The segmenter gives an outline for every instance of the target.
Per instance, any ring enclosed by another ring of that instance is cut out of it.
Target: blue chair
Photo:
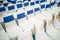
[[[8,15],[5,14],[3,18],[4,23],[6,28],[7,33],[10,39],[14,39],[13,40],[17,38],[17,36],[19,36],[22,32],[22,31],[17,25],[14,19],[13,15],[7,14]]]
[[[22,40],[23,39],[23,40],[31,40],[34,39],[32,38],[32,31],[31,30],[33,30],[33,25],[26,19],[26,16],[24,12],[17,14],[17,19],[19,26],[23,30],[23,36],[20,36],[20,38],[18,40]],[[28,25],[27,25],[28,24]],[[24,36],[24,37],[23,36]]]
[[[39,32],[43,30],[40,30],[43,24],[43,21],[38,19],[38,18],[34,16],[34,12],[35,13],[32,9],[28,10],[30,9],[27,9],[27,13],[28,21],[32,23],[34,26],[33,30],[34,28],[33,34],[35,34],[35,39],[37,40],[38,38],[38,34],[40,37]],[[37,21],[37,22],[36,23],[36,21]],[[41,24],[41,25],[40,26],[40,24]],[[39,38],[39,40],[40,40],[40,39]]]
[[[51,11],[52,9],[54,11],[55,19],[55,20],[60,18],[56,16],[58,16],[60,11],[60,7],[57,7],[57,5],[55,1],[50,3],[51,7]]]

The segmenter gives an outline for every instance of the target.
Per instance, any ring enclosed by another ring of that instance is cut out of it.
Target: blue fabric
[[[52,5],[48,4],[47,3],[46,8],[50,8],[51,6]]]
[[[47,0],[40,0],[41,3],[45,2]]]
[[[8,3],[4,3],[4,5],[3,3],[4,7],[8,6]]]
[[[7,0],[7,1],[13,3],[11,4],[15,4],[17,0]]]
[[[11,1],[12,4],[16,4],[16,1]]]
[[[43,4],[42,6],[41,4],[41,9],[45,8],[45,4]]]
[[[36,5],[35,4],[34,2],[30,2],[31,7],[32,5]]]
[[[8,10],[11,10],[15,9],[14,5],[11,6],[10,7],[9,5]]]
[[[1,7],[0,10],[0,12],[6,11],[5,7]]]
[[[31,0],[28,0],[29,3]]]
[[[1,3],[0,5],[1,7]]]
[[[34,9],[35,11],[36,12],[40,10],[39,7]]]
[[[9,2],[11,2],[11,0],[6,0]]]
[[[23,0],[23,2],[24,2],[28,0]]]
[[[9,2],[13,2],[11,1],[15,2],[18,0],[7,0]]]
[[[3,0],[0,0],[0,3],[3,3]]]
[[[17,15],[17,19],[21,19],[25,17],[25,13],[22,13]]]
[[[17,4],[17,8],[21,8],[22,6],[22,4]]]
[[[52,2],[51,5],[52,6],[55,4]]]
[[[36,4],[39,4],[39,1],[36,1]]]
[[[11,16],[3,17],[4,23],[7,23],[14,20],[14,19],[13,15],[9,15]]]
[[[51,2],[50,6],[51,5],[52,6],[57,3],[56,2],[57,1]]]
[[[25,5],[23,6],[28,6],[30,4],[27,2],[23,4]]]
[[[28,11],[27,12],[28,15],[33,13],[33,10],[30,10]]]

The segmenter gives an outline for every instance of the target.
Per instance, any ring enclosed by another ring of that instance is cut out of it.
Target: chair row
[[[45,35],[44,37],[45,39],[48,38],[48,40],[51,40],[51,38],[49,37],[44,32],[46,32],[46,28],[48,29],[48,28],[54,28],[52,26],[50,26],[51,25],[53,20],[52,19],[54,18],[52,16],[53,13],[55,15],[55,14],[58,14],[59,15],[59,13],[56,13],[60,11],[56,11],[57,9],[54,8],[54,7],[56,7],[56,6],[53,6],[54,9],[50,8],[50,4],[48,2],[47,7],[46,7],[47,9],[45,9],[45,4],[43,3],[41,4],[41,9],[40,9],[40,5],[39,4],[33,5],[32,6],[27,6],[23,8],[19,8],[17,9],[17,12],[13,10],[12,11],[9,11],[9,13],[6,13],[3,15],[3,22],[4,22],[6,29],[7,33],[10,39],[16,39],[16,38],[21,40],[25,40],[26,39],[26,40],[32,40],[32,33],[31,32],[33,32],[34,35],[35,35],[35,38],[36,40],[40,40],[40,38],[43,38],[43,37],[41,37],[41,34],[44,34],[42,36]],[[26,37],[26,33],[28,35],[30,34],[31,36],[28,37],[28,38],[23,38],[23,37]],[[44,22],[46,22],[47,23],[46,27],[44,26]],[[55,31],[56,29],[54,29],[54,30],[52,29],[54,31],[54,33],[56,33],[56,31]],[[49,33],[50,31],[48,31],[49,34],[51,34]],[[54,10],[54,12],[51,11]],[[17,24],[19,24],[17,25]],[[25,34],[23,35],[23,34]],[[56,15],[57,16],[57,15]],[[51,29],[50,29],[51,30]],[[29,33],[28,32],[29,32]],[[28,34],[27,33],[28,33]],[[55,34],[56,35],[56,34]],[[25,36],[24,35],[25,35]],[[40,35],[40,36],[39,35]]]

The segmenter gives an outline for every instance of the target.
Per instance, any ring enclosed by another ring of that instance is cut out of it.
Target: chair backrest
[[[7,7],[9,3],[7,2],[9,1],[5,0],[3,2],[3,6],[6,7]]]
[[[45,4],[46,0],[40,0],[41,5],[42,4]]]
[[[2,12],[6,11],[5,7],[0,7],[0,12]]]
[[[17,8],[17,14],[21,14],[19,13],[23,12],[24,8],[23,10],[23,4],[22,3],[18,3],[16,4]]]
[[[15,4],[17,0],[6,0],[9,2],[13,4]]]
[[[56,6],[57,6],[56,1],[55,0],[51,0],[51,4],[50,2],[51,8],[52,8]]]
[[[14,14],[13,15],[15,19],[16,17],[16,9],[17,11],[16,5],[14,5],[10,3],[8,6],[8,13]]]
[[[29,1],[31,2],[25,2],[29,4],[24,4],[28,6],[25,7],[24,5],[26,11],[29,10],[34,9],[32,7],[34,4],[35,6],[34,0]],[[30,8],[31,9],[29,9],[29,8]]]
[[[1,4],[0,5],[0,23],[3,22],[3,16],[6,12],[6,8]]]
[[[37,7],[34,9],[35,15],[39,15],[40,13],[40,9],[41,8]]]
[[[33,9],[34,9],[35,3],[35,1],[32,1],[31,0],[30,5],[32,8]]]
[[[39,6],[41,7],[41,12],[44,12],[46,8],[45,9],[46,6],[47,5],[43,4]]]
[[[27,7],[25,7],[25,14],[29,18],[30,15],[34,16],[34,14],[32,13],[33,12],[33,6],[32,5],[34,5],[34,2],[32,1],[29,2],[29,5]],[[30,15],[29,15],[30,14]]]
[[[9,3],[8,8],[8,9],[11,13],[12,10],[15,10],[15,8],[13,4]]]
[[[17,0],[17,2],[22,2],[24,0]]]
[[[27,13],[28,20],[30,18],[32,18],[34,17],[34,13],[33,10],[28,10]]]
[[[49,10],[51,8],[50,1],[51,0],[47,0],[46,3],[46,10]]]
[[[23,12],[19,14],[17,14],[17,17],[18,23],[22,22],[26,20],[26,17],[24,12]]]
[[[29,3],[31,0],[28,0]]]
[[[3,18],[3,19],[6,29],[12,27],[17,26],[17,25],[14,19],[13,15],[9,14],[5,14]]]
[[[40,10],[41,12],[40,8],[40,4],[39,0],[36,0],[35,3],[34,9],[35,15],[40,14]]]
[[[12,14],[6,13],[3,18],[4,23],[6,28],[7,34],[8,34],[10,38],[14,38],[18,36],[18,35],[22,35],[19,33],[22,33],[22,30],[18,27],[16,22]],[[12,37],[12,35],[13,35],[13,36]]]
[[[46,7],[45,3],[46,5],[46,0],[40,0],[40,4],[41,12],[45,11],[45,5]]]
[[[0,7],[0,17],[2,17],[6,11],[6,8],[4,7]]]

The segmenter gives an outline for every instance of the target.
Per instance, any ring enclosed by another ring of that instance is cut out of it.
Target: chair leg
[[[47,26],[46,20],[44,20],[44,32],[46,32],[46,24]]]

